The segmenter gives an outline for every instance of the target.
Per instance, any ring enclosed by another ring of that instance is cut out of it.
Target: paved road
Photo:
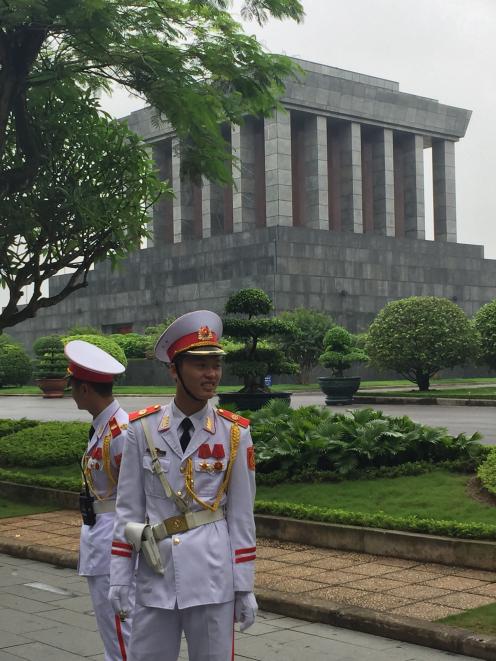
[[[37,661],[103,661],[101,641],[97,632],[85,581],[72,570],[0,554],[0,661],[18,661],[22,659]],[[339,628],[292,619],[269,613],[261,613],[255,626],[243,634],[237,633],[235,660],[242,661],[440,661],[447,659],[473,661],[473,657],[461,656]],[[184,644],[180,658],[188,659]]]
[[[471,433],[479,431],[483,434],[485,443],[496,444],[496,407],[477,407],[434,405],[376,405],[388,415],[407,415],[419,422],[433,426],[442,426],[448,428],[449,432],[455,435],[462,432]],[[0,396],[0,418],[19,418],[24,417],[41,420],[75,420],[90,421],[90,415],[84,411],[79,411],[71,398],[49,400],[34,396]],[[119,396],[119,402],[129,412],[152,404],[170,402],[170,397],[152,396]],[[292,406],[323,405],[323,395],[319,393],[313,394],[296,394],[292,396]],[[364,408],[371,405],[361,405],[349,407],[331,407],[338,412],[349,408]]]

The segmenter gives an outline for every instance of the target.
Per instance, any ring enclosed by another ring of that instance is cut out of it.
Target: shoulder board
[[[230,421],[238,424],[242,427],[247,428],[250,424],[250,420],[230,411],[222,409],[216,409],[218,415]]]
[[[129,413],[129,422],[133,422],[141,418],[145,417],[149,415],[157,412],[161,408],[161,404],[156,404],[140,410]]]
[[[121,434],[121,428],[117,422],[116,418],[112,417],[109,422],[109,428],[113,439],[114,438]]]

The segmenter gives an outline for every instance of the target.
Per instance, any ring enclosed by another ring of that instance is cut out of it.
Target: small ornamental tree
[[[284,338],[279,345],[289,359],[297,363],[299,367],[299,382],[303,384],[309,384],[311,371],[319,362],[319,357],[322,351],[324,337],[326,333],[334,324],[332,319],[328,314],[305,308],[299,308],[292,311],[284,312],[278,317],[282,320],[291,322],[295,328],[295,336]]]
[[[439,297],[411,297],[388,303],[379,313],[369,329],[366,349],[371,359],[372,364],[381,369],[393,369],[407,379],[417,384],[420,391],[429,391],[430,378],[441,369],[453,367],[476,357],[478,352],[479,338],[473,325],[460,307],[448,299]]]
[[[496,369],[496,299],[481,307],[474,317],[475,327],[479,334],[480,338],[480,360],[492,369]]]
[[[267,317],[273,308],[272,302],[269,296],[260,289],[252,288],[240,290],[229,297],[225,307],[225,315],[240,315],[236,317],[227,316],[224,320],[224,333],[243,342],[243,346],[228,353],[225,359],[232,373],[243,378],[244,385],[240,392],[246,393],[269,392],[270,390],[264,383],[264,377],[268,374],[295,373],[298,369],[298,365],[287,357],[283,351],[274,344],[267,343],[267,339],[283,336],[293,337],[295,330],[291,323],[275,317]]]
[[[324,338],[324,351],[319,358],[319,362],[324,366],[330,369],[333,376],[338,377],[343,377],[345,369],[349,369],[354,362],[366,362],[368,357],[364,350],[358,347],[356,337],[341,326],[335,326],[328,330]]]
[[[8,385],[13,386],[20,386],[25,385],[29,381],[32,371],[32,364],[30,359],[23,347],[6,337],[4,341],[0,341],[0,388]]]
[[[61,336],[57,335],[39,337],[33,344],[33,350],[36,357],[34,363],[34,377],[37,379],[58,379],[66,376],[68,363],[64,353],[64,345]]]

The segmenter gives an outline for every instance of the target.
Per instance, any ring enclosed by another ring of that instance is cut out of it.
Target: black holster
[[[96,515],[93,507],[94,497],[88,492],[84,489],[82,489],[79,495],[79,505],[82,518],[84,524],[89,526],[93,526],[96,522]]]

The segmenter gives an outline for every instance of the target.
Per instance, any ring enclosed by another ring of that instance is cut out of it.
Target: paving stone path
[[[409,560],[329,549],[265,539],[257,539],[256,587],[290,595],[297,600],[299,595],[324,600],[432,621],[496,601],[496,573],[432,563],[428,564]],[[0,541],[11,541],[44,548],[46,558],[50,556],[50,550],[72,554],[75,564],[79,541],[80,517],[78,512],[67,510],[8,519],[0,519]]]

